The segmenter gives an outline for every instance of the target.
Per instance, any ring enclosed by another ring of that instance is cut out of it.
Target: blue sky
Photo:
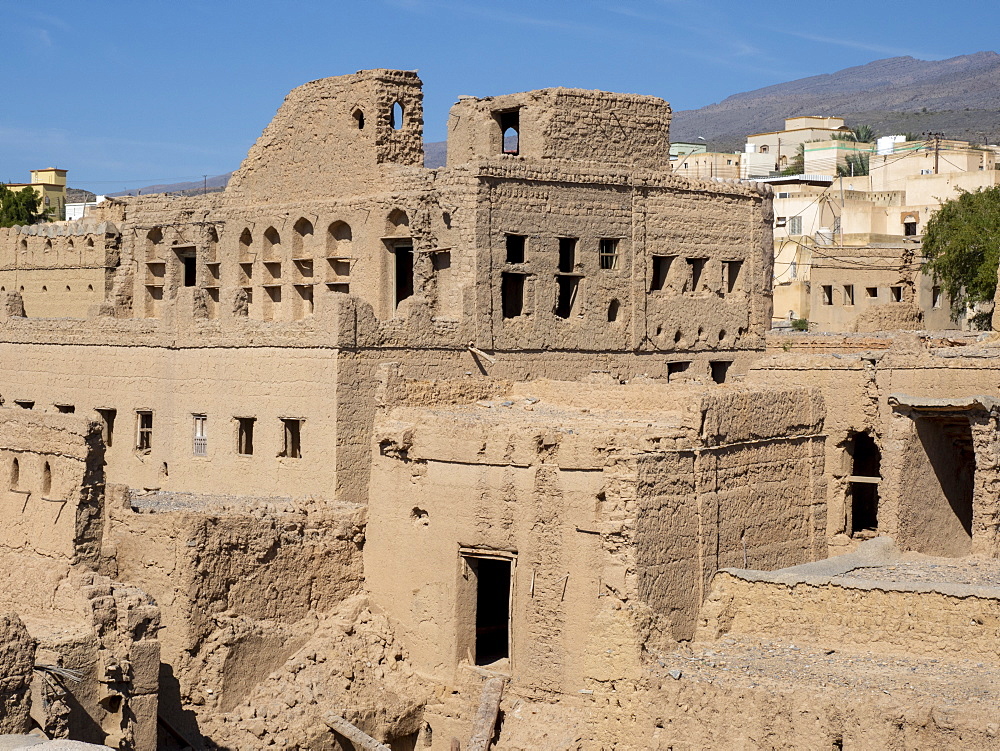
[[[17,0],[0,0],[0,37],[5,51],[4,94],[0,107],[0,181],[28,181],[28,169],[54,166],[69,169],[69,185],[107,192],[222,173],[236,168],[290,89],[309,80],[374,67],[418,69],[424,83],[426,140],[444,140],[447,110],[459,94],[492,95],[558,85],[659,95],[678,109],[698,108],[739,92],[898,55],[940,59],[994,48],[995,23],[975,21],[991,4],[955,1],[946,7],[921,0],[867,6],[783,1],[605,0],[398,0],[310,1],[152,0],[27,3]]]

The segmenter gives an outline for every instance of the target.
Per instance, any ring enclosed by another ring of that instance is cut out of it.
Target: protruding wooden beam
[[[390,747],[379,742],[340,716],[329,713],[324,716],[324,721],[334,732],[347,738],[356,748],[365,751],[392,751]]]
[[[504,688],[508,679],[502,676],[498,676],[489,679],[484,685],[481,696],[480,705],[473,726],[473,730],[466,751],[486,751],[489,747],[494,734],[501,700]]]

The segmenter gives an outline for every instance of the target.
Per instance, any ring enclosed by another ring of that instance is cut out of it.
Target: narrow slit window
[[[193,417],[193,454],[196,456],[207,456],[207,416],[203,414],[195,414]]]
[[[51,491],[52,481],[52,474],[49,462],[45,462],[43,466],[41,488],[41,492],[43,496],[48,496]]]
[[[599,268],[605,270],[615,270],[618,266],[618,254],[619,240],[616,238],[601,238],[599,242]]]
[[[660,291],[664,289],[668,276],[673,256],[652,255],[652,273],[650,287],[650,292]]]
[[[11,466],[9,482],[9,488],[16,491],[19,487],[20,468],[18,459],[14,458],[12,461]]]
[[[252,417],[242,417],[237,419],[237,451],[239,455],[250,456],[254,454],[254,428],[256,419]]]
[[[576,254],[577,238],[562,237],[558,239],[559,254],[558,259],[558,270],[561,272],[573,272],[576,264]]]
[[[555,315],[560,318],[567,319],[573,315],[577,306],[580,278],[571,276],[560,276],[556,278],[557,284],[557,297],[555,309]]]
[[[506,247],[506,262],[517,264],[525,262],[525,256],[526,236],[511,234],[505,235]]]
[[[283,447],[282,452],[278,455],[287,458],[301,458],[302,454],[301,445],[301,430],[302,420],[291,418],[281,418],[283,430]]]
[[[197,274],[196,259],[193,255],[181,256],[183,267],[183,286],[188,287],[192,287],[196,286]]]
[[[414,279],[413,250],[412,246],[396,246],[394,250],[395,266],[395,306],[414,294]]]
[[[67,414],[71,414],[75,413],[75,405],[67,404],[55,404],[58,413]]]
[[[137,411],[137,424],[136,447],[137,451],[143,451],[147,452],[151,450],[152,443],[153,423],[153,415],[152,411]]]
[[[501,273],[501,299],[502,317],[508,319],[523,315],[524,302],[525,274]]]
[[[113,436],[115,420],[117,412],[115,409],[96,409],[100,416],[102,425],[102,438],[106,448],[111,448],[113,443]]]
[[[726,293],[731,294],[735,292],[738,288],[743,261],[726,261],[723,266],[725,277],[724,282]]]
[[[707,259],[703,258],[688,258],[687,261],[689,266],[690,278],[690,292],[697,292],[699,288]]]
[[[932,289],[932,308],[942,308],[942,292],[940,286],[934,286]]]

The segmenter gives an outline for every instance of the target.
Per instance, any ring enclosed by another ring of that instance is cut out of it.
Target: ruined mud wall
[[[995,591],[954,584],[914,585],[887,582],[841,581],[773,581],[722,570],[715,575],[698,634],[699,639],[708,640],[724,636],[769,638],[779,623],[781,638],[790,642],[819,645],[848,645],[879,652],[996,661],[995,641],[1000,625],[1000,602]]]
[[[114,275],[119,264],[121,237],[114,223],[83,220],[7,228],[0,228],[0,296],[15,292],[21,295],[26,316],[84,318],[96,315],[111,290]]]
[[[797,391],[721,389],[702,395],[700,443],[686,450],[669,450],[640,457],[637,462],[636,522],[633,542],[639,595],[663,620],[667,639],[689,639],[693,636],[694,617],[716,568],[742,563],[768,569],[815,560],[825,555],[825,525],[822,421],[825,413],[821,397],[814,391]]]
[[[816,559],[822,546],[822,402],[810,391],[733,394],[719,386],[718,397],[692,388],[652,385],[620,386],[534,382],[470,407],[395,408],[377,423],[370,495],[370,530],[365,552],[368,585],[375,601],[389,615],[418,668],[445,681],[462,681],[463,667],[475,661],[475,559],[493,553],[512,561],[511,667],[515,684],[559,691],[635,673],[651,631],[657,639],[691,638],[704,584],[720,562],[748,554],[763,564],[784,565]],[[401,561],[394,553],[401,543],[422,553]],[[755,412],[768,415],[752,425]]]
[[[556,88],[485,98],[461,97],[450,111],[448,137],[448,167],[454,167],[480,157],[492,157],[514,150],[512,131],[517,131],[516,157],[541,160],[567,160],[668,170],[669,166],[663,155],[669,152],[670,107],[665,101],[656,97],[574,89]],[[504,143],[504,127],[509,127],[508,142]]]
[[[226,194],[242,201],[268,199],[280,196],[287,201],[324,195],[351,194],[369,189],[383,177],[382,165],[423,166],[421,82],[414,71],[369,70],[352,75],[317,80],[296,88],[290,93],[227,186]],[[398,102],[402,118],[394,121],[393,110]]]
[[[303,628],[297,625],[332,609],[361,589],[361,547],[364,537],[364,511],[356,505],[321,502],[294,502],[286,498],[254,498],[160,493],[136,494],[115,486],[109,511],[105,568],[115,576],[137,582],[161,604],[163,627],[160,636],[166,668],[161,709],[177,727],[193,729],[184,708],[227,711],[244,700],[258,684],[304,644]]]
[[[29,716],[30,700],[30,686],[34,669],[36,643],[15,613],[6,613],[0,616],[0,734],[26,734],[31,728]]]

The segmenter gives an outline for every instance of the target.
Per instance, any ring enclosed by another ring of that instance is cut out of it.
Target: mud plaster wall
[[[894,586],[892,590],[877,586],[825,585],[800,582],[792,584],[752,581],[721,570],[712,580],[712,588],[699,625],[698,638],[708,640],[725,636],[766,638],[780,622],[782,639],[795,643],[822,645],[849,644],[887,653],[996,660],[996,637],[1000,632],[1000,608],[995,591],[984,591],[978,596],[971,591],[962,594],[927,590],[905,591]]]
[[[637,459],[636,515],[634,543],[639,597],[662,618],[667,639],[691,639],[697,610],[706,593],[710,577],[719,568],[731,565],[767,569],[815,560],[825,556],[825,484],[823,478],[823,401],[815,391],[767,391],[751,393],[720,389],[718,397],[709,393],[703,397],[704,422],[700,445],[692,450],[651,453]]]
[[[921,467],[927,468],[926,453],[911,418],[899,414],[889,404],[889,395],[897,393],[917,397],[956,399],[978,395],[998,397],[997,376],[1000,361],[996,350],[990,347],[928,349],[912,337],[898,335],[889,351],[838,355],[776,355],[761,359],[748,374],[749,383],[813,386],[822,390],[827,406],[826,478],[828,482],[828,535],[831,540],[847,528],[847,478],[853,470],[845,446],[850,434],[870,431],[881,451],[883,479],[879,487],[878,531],[898,539],[900,545],[910,549],[921,549],[922,543],[912,534],[913,524],[923,515],[912,513],[912,505],[941,492],[940,485],[914,488],[915,473],[904,469],[918,459]],[[974,523],[982,553],[994,555],[996,550],[995,465],[988,423],[973,430],[977,461],[983,469],[975,479],[975,491],[981,516]],[[920,474],[927,482],[938,479]]]
[[[562,159],[665,169],[663,155],[669,151],[669,129],[671,110],[666,102],[656,97],[572,89],[556,88],[487,98],[461,97],[450,111],[448,138],[448,167],[479,157],[499,155],[505,150],[497,112],[517,110],[519,123],[518,155],[534,159]]]
[[[351,504],[293,503],[279,499],[200,498],[162,494],[134,500],[141,512],[131,509],[129,492],[117,486],[110,504],[104,565],[111,574],[137,582],[158,601],[163,611],[162,654],[185,699],[197,705],[234,706],[260,680],[277,668],[298,645],[293,624],[314,613],[324,613],[360,590],[362,578],[361,549],[364,526],[364,510]]]
[[[744,529],[748,553],[763,565],[814,560],[822,551],[822,402],[810,391],[731,395],[715,397],[688,388],[645,395],[660,408],[695,403],[691,415],[673,419],[655,409],[644,413],[654,423],[633,423],[619,415],[607,424],[589,410],[548,412],[555,384],[519,384],[542,395],[542,402],[514,394],[483,406],[499,414],[444,410],[397,408],[378,423],[371,486],[370,531],[365,551],[368,588],[399,630],[417,668],[443,680],[456,680],[455,666],[472,662],[475,604],[459,549],[516,553],[512,600],[512,670],[516,683],[565,692],[589,679],[602,681],[633,674],[652,625],[650,619],[663,618],[668,639],[691,638],[704,584],[721,561],[741,557]],[[579,386],[579,404],[625,402],[623,409],[635,408],[636,387]],[[701,428],[703,417],[709,427],[703,445],[691,427]],[[729,515],[738,506],[745,515],[720,522],[723,506]],[[750,428],[755,408],[772,415]],[[718,490],[738,474],[746,479]],[[531,423],[534,418],[551,424],[547,429]],[[635,443],[645,450],[632,455]]]
[[[19,292],[24,303],[25,315],[32,317],[60,317],[81,318],[96,315],[110,290],[120,256],[120,234],[111,222],[76,221],[8,228],[0,228],[0,297],[12,292]]]
[[[35,659],[36,642],[28,633],[20,619],[13,613],[4,613],[0,618],[0,734],[14,734],[27,733],[30,728],[29,710],[30,706],[30,687]]]

